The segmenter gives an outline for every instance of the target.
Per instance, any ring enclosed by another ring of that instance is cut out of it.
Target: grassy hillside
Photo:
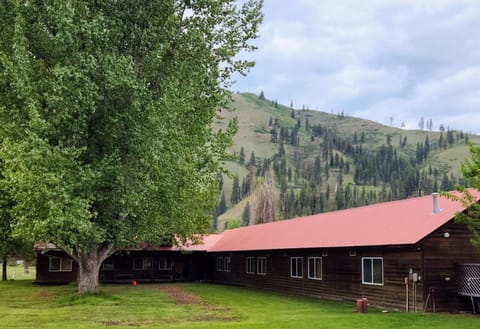
[[[233,94],[235,112],[221,112],[224,118],[215,123],[222,128],[233,116],[239,120],[239,131],[235,137],[232,152],[239,155],[243,148],[245,163],[238,161],[226,164],[232,177],[224,177],[224,191],[228,209],[218,217],[217,227],[221,230],[228,220],[241,218],[247,199],[250,204],[255,204],[258,193],[251,192],[242,196],[240,202],[233,204],[231,202],[233,176],[237,176],[241,184],[251,167],[248,163],[253,151],[256,161],[255,171],[257,188],[261,183],[267,166],[275,180],[277,205],[276,219],[299,216],[314,212],[335,210],[341,207],[348,207],[424,194],[450,186],[461,181],[460,165],[469,157],[467,140],[479,145],[480,137],[457,131],[443,132],[399,129],[363,119],[311,110],[292,109],[267,99],[261,100],[256,94]],[[373,168],[374,162],[367,165],[365,161],[376,157],[385,163]],[[429,152],[419,159],[417,154],[428,144]],[[317,182],[313,182],[312,173],[316,164],[322,174],[315,173]],[[294,210],[285,209],[288,197],[292,199]],[[371,171],[363,179],[359,179],[358,172]],[[284,129],[290,135],[285,139],[281,138]],[[400,167],[396,171],[388,168],[392,164]],[[347,199],[356,198],[342,203],[342,193]],[[387,168],[385,173],[381,173],[383,166]],[[340,165],[332,160],[340,160]],[[447,134],[451,137],[447,143]]]

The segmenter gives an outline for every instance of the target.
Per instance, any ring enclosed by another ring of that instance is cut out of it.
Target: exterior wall
[[[431,234],[423,241],[424,255],[423,265],[424,269],[424,279],[425,289],[423,293],[426,299],[430,291],[429,301],[426,310],[433,311],[433,301],[435,301],[435,311],[461,312],[462,311],[471,312],[472,308],[470,298],[457,295],[457,282],[458,276],[457,265],[461,263],[480,263],[480,250],[475,249],[470,242],[471,235],[465,225],[456,224],[453,220]],[[449,237],[445,239],[444,234],[448,232]]]
[[[370,304],[380,307],[402,310],[406,310],[406,290],[405,279],[408,275],[409,269],[421,269],[422,261],[422,252],[415,247],[387,247],[383,248],[355,248],[356,256],[350,256],[350,249],[344,248],[327,249],[285,250],[281,251],[220,253],[210,255],[214,258],[219,257],[230,257],[231,263],[231,272],[214,271],[213,280],[219,283],[232,284],[278,291],[320,298],[353,302],[360,298],[368,298]],[[383,285],[362,284],[362,257],[383,257]],[[267,257],[267,275],[246,274],[246,257]],[[308,279],[308,257],[322,257],[322,280]],[[290,277],[290,257],[303,257],[303,278]],[[418,282],[417,287],[416,309],[420,311],[423,304],[422,283]],[[414,295],[409,292],[410,310],[414,309]],[[329,256],[322,256],[326,250]]]
[[[175,251],[132,251],[128,252],[120,252],[113,255],[108,259],[109,264],[113,260],[113,267],[105,266],[106,261],[100,270],[99,277],[100,282],[129,282],[132,280],[136,280],[140,282],[153,282],[187,280],[204,280],[208,279],[208,259],[205,252],[182,253]],[[37,274],[36,283],[55,284],[73,282],[77,280],[78,265],[72,260],[72,270],[67,272],[53,272],[49,271],[49,256],[58,256],[69,258],[66,254],[60,251],[50,251],[46,254],[37,253]],[[141,269],[135,269],[134,264],[135,258],[142,259],[148,257],[151,261],[149,268]],[[160,263],[164,259],[172,260],[173,268],[160,269]]]
[[[74,262],[72,262],[72,267],[71,271],[49,272],[49,256],[69,257],[66,254],[60,251],[49,251],[47,254],[37,253],[36,270],[36,283],[56,284],[60,284],[72,282],[76,281],[77,279],[78,265]]]

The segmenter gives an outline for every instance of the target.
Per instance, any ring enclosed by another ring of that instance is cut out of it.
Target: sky
[[[438,130],[440,126],[480,134],[480,0],[264,0],[264,21],[260,29],[260,38],[254,42],[259,48],[248,57],[257,63],[246,77],[237,77],[233,91],[259,93],[263,91],[267,98],[288,106],[293,102],[294,108],[307,108],[369,119],[384,124],[401,127],[403,122],[406,129],[417,129],[421,118],[433,120],[433,129]]]

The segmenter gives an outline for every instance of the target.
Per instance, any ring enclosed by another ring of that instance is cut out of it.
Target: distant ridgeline
[[[422,195],[442,190],[452,190],[457,183],[464,183],[459,168],[462,161],[468,157],[467,140],[479,138],[460,131],[447,130],[439,132],[420,130],[405,130],[362,119],[347,116],[343,113],[333,114],[306,109],[296,110],[266,99],[262,91],[260,97],[252,94],[234,94],[235,104],[241,135],[235,138],[233,150],[238,158],[231,171],[234,178],[224,177],[219,174],[220,186],[219,204],[213,211],[213,230],[283,219]],[[271,154],[261,153],[261,149],[271,149]]]

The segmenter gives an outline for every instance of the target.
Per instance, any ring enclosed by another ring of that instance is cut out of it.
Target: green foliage
[[[480,249],[480,205],[478,201],[479,200],[480,182],[480,147],[470,143],[469,146],[471,158],[462,164],[462,172],[467,181],[467,186],[457,186],[456,189],[461,192],[460,196],[455,194],[448,193],[447,196],[452,199],[456,200],[460,200],[467,209],[465,212],[459,213],[455,216],[458,223],[466,224],[472,234],[471,242],[473,246]],[[474,190],[468,189],[473,188]]]
[[[233,229],[238,228],[242,226],[242,221],[239,219],[230,219],[226,224],[225,230],[226,229]]]
[[[208,231],[211,211],[217,201],[218,189],[217,173],[222,171],[222,163],[227,157],[226,151],[237,128],[236,121],[232,120],[225,129],[213,130],[212,123],[219,116],[218,109],[228,107],[230,78],[233,73],[245,73],[253,63],[237,59],[237,53],[255,49],[249,43],[256,35],[261,19],[261,1],[250,0],[238,8],[234,0],[210,1],[112,1],[92,2],[76,0],[49,2],[20,2],[11,0],[0,3],[3,22],[0,34],[0,132],[3,183],[14,202],[11,214],[17,222],[16,229],[32,239],[54,242],[69,253],[90,255],[99,246],[125,246],[142,240],[155,242],[160,238],[174,234],[184,240],[196,233]]]
[[[251,211],[250,206],[250,204],[247,200],[247,202],[242,213],[242,225],[244,226],[248,226],[250,222],[250,215]]]

